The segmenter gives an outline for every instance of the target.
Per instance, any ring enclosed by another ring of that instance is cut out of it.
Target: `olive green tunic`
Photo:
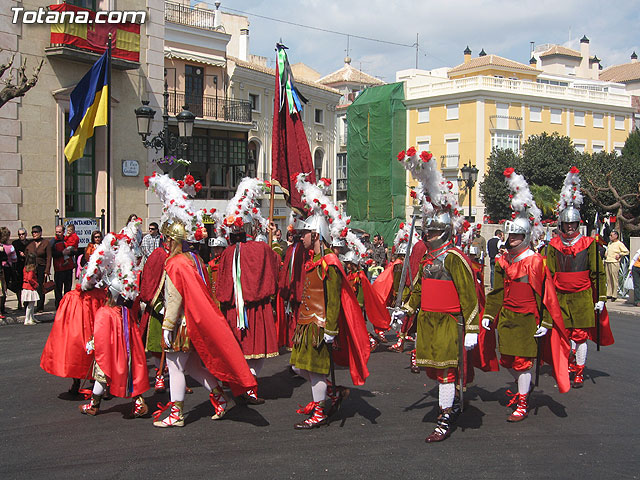
[[[416,359],[417,365],[442,369],[458,366],[458,335],[457,324],[459,318],[449,313],[425,311],[421,310],[417,316]],[[444,259],[444,267],[451,277],[458,294],[465,324],[465,333],[477,333],[479,329],[479,321],[478,316],[479,310],[473,273],[471,267],[456,250],[449,250]],[[420,307],[422,295],[437,295],[437,292],[422,291],[422,281],[417,281],[409,299],[403,308],[411,315]]]
[[[595,327],[595,317],[592,287],[586,290],[575,292],[563,292],[557,288],[557,295],[566,328],[579,328],[583,329]],[[606,301],[606,275],[602,259],[597,253],[596,243],[594,240],[587,249],[586,256],[586,268],[588,269],[592,286],[599,280],[599,300]],[[552,275],[560,271],[560,258],[565,255],[550,245],[547,250],[547,265]],[[596,262],[598,262],[598,272],[598,276],[596,273]]]
[[[501,354],[533,358],[537,356],[537,342],[534,335],[538,327],[535,314],[516,312],[503,307],[504,297],[504,282],[506,274],[500,263],[496,261],[494,269],[494,289],[487,295],[485,307],[484,316],[489,318],[493,321],[500,315],[497,327],[498,335],[498,347]],[[547,310],[544,309],[542,325],[549,329],[553,327],[552,320]],[[540,305],[540,296],[531,289],[536,301],[536,305]],[[541,269],[538,275],[544,275]]]
[[[305,325],[297,325],[294,334],[290,363],[298,368],[321,374],[328,374],[330,369],[329,351],[324,341],[324,333],[334,336],[338,334],[338,322],[341,306],[340,302],[342,283],[342,276],[336,267],[319,265],[309,272],[305,272],[305,275],[322,275],[322,268],[326,269],[325,285],[326,297],[326,320],[324,329],[313,323]],[[313,260],[315,262],[321,259],[321,254],[315,254]],[[332,252],[325,250],[325,254]]]

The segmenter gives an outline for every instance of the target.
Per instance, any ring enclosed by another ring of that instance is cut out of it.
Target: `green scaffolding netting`
[[[397,153],[406,148],[406,108],[403,103],[404,91],[402,82],[365,89],[347,109],[348,139],[347,155],[348,177],[347,212],[352,218],[351,226],[365,230],[372,234],[379,233],[383,235],[387,244],[391,243],[400,223],[405,219],[406,171],[397,159]]]

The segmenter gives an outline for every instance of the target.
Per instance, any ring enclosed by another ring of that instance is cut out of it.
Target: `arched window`
[[[315,169],[316,180],[319,180],[323,175],[323,170],[324,152],[320,149],[319,148],[315,150],[314,157],[314,171]]]

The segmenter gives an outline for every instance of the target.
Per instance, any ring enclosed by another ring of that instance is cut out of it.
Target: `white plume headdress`
[[[445,180],[437,167],[435,160],[430,152],[424,151],[418,154],[415,148],[411,147],[406,152],[402,151],[398,155],[398,159],[418,183],[416,190],[416,197],[420,203],[422,211],[425,216],[431,216],[436,211],[449,211],[452,221],[455,232],[460,231],[464,219],[460,215],[456,196],[453,192],[453,183]]]
[[[507,168],[503,173],[506,179],[506,183],[511,191],[510,200],[512,211],[512,218],[519,216],[527,219],[531,223],[532,233],[532,238],[538,239],[544,230],[541,223],[541,211],[537,206],[534,200],[528,184],[522,175],[515,173],[514,168]]]
[[[268,220],[263,217],[259,207],[259,198],[272,187],[269,183],[257,178],[246,177],[241,180],[234,196],[227,205],[226,211],[225,226],[230,227],[239,217],[242,221],[242,225],[246,223],[251,223],[258,227],[261,232],[267,232],[269,227]],[[240,227],[240,221],[234,224]]]
[[[163,224],[178,221],[184,225],[188,241],[195,241],[195,232],[202,226],[204,212],[201,210],[196,210],[187,192],[183,189],[185,185],[183,181],[177,181],[165,174],[160,175],[155,172],[149,177],[145,177],[145,184],[157,195],[164,205],[162,212],[161,221]]]
[[[580,189],[580,185],[581,181],[579,175],[579,171],[577,167],[573,166],[567,174],[561,191],[558,206],[558,212],[561,212],[570,206],[572,206],[579,210],[583,202],[583,196]]]
[[[397,249],[402,244],[408,244],[411,229],[411,225],[405,222],[399,224],[399,229],[394,238],[394,247]],[[420,235],[418,234],[417,229],[414,229],[412,243],[412,247],[416,245],[417,242],[420,241]]]

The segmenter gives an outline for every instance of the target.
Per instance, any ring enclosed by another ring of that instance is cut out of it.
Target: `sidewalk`
[[[17,310],[18,304],[16,295],[13,292],[7,291],[8,297],[5,304],[6,312],[5,318],[0,320],[0,326],[6,325],[24,324],[25,310]],[[34,317],[38,323],[53,323],[55,316],[55,301],[53,292],[49,292],[45,298],[45,303],[44,312],[35,314]]]

